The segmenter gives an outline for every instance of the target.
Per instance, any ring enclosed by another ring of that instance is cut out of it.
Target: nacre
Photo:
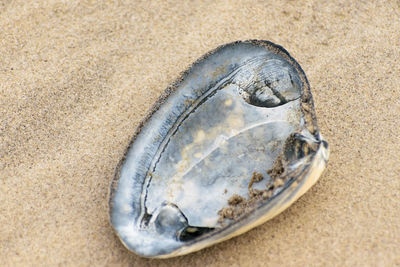
[[[280,213],[302,195],[317,181],[325,166],[329,155],[328,144],[323,139],[318,129],[309,83],[301,67],[284,48],[267,41],[250,40],[234,42],[217,48],[196,61],[176,82],[169,86],[140,125],[116,171],[111,187],[109,204],[111,223],[122,242],[130,250],[144,257],[163,258],[186,254],[225,240],[249,230]]]

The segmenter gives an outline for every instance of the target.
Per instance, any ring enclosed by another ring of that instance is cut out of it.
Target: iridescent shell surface
[[[130,250],[142,256],[163,258],[186,254],[225,240],[249,230],[280,213],[303,194],[317,181],[325,166],[329,154],[328,146],[319,133],[310,89],[306,76],[297,62],[281,47],[267,41],[252,40],[236,42],[224,45],[208,53],[197,61],[173,84],[164,93],[138,128],[124,157],[118,167],[111,186],[110,201],[110,213],[111,223],[124,245]]]

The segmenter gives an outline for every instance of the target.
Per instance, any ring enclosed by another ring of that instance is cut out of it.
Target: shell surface
[[[165,92],[139,127],[123,159],[118,167],[111,186],[110,201],[110,215],[111,223],[124,245],[130,250],[142,256],[163,258],[186,254],[225,240],[249,230],[280,213],[303,194],[317,181],[325,166],[329,155],[328,146],[319,133],[309,85],[306,76],[297,62],[281,47],[267,41],[254,40],[231,43],[215,49],[197,61],[173,84]]]

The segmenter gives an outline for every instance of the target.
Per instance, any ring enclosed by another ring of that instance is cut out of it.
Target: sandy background
[[[158,2],[114,1],[22,1],[1,0],[0,5],[0,260],[1,266],[51,265],[110,266],[278,266],[282,265],[359,266],[400,266],[400,1],[390,1],[374,4],[367,1],[278,1],[271,3],[260,1],[162,1]],[[190,255],[168,260],[146,260],[128,252],[118,240],[108,222],[107,193],[114,170],[140,120],[164,89],[197,58],[221,44],[241,39],[266,39],[284,46],[303,67],[311,84],[321,131],[330,144],[331,155],[328,167],[317,184],[288,210],[269,222],[237,238]]]

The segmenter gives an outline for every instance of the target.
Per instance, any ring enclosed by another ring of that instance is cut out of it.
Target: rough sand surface
[[[0,262],[2,266],[52,265],[73,266],[287,266],[400,266],[400,1],[394,1],[311,1],[175,1],[44,1],[2,0],[0,5]],[[331,148],[329,165],[317,184],[295,204],[276,218],[241,236],[193,254],[168,260],[151,260],[139,258],[125,249],[113,232],[108,221],[107,193],[114,170],[139,122],[164,89],[197,58],[221,44],[244,39],[266,39],[283,46],[298,60],[308,76],[314,97],[320,129]]]

